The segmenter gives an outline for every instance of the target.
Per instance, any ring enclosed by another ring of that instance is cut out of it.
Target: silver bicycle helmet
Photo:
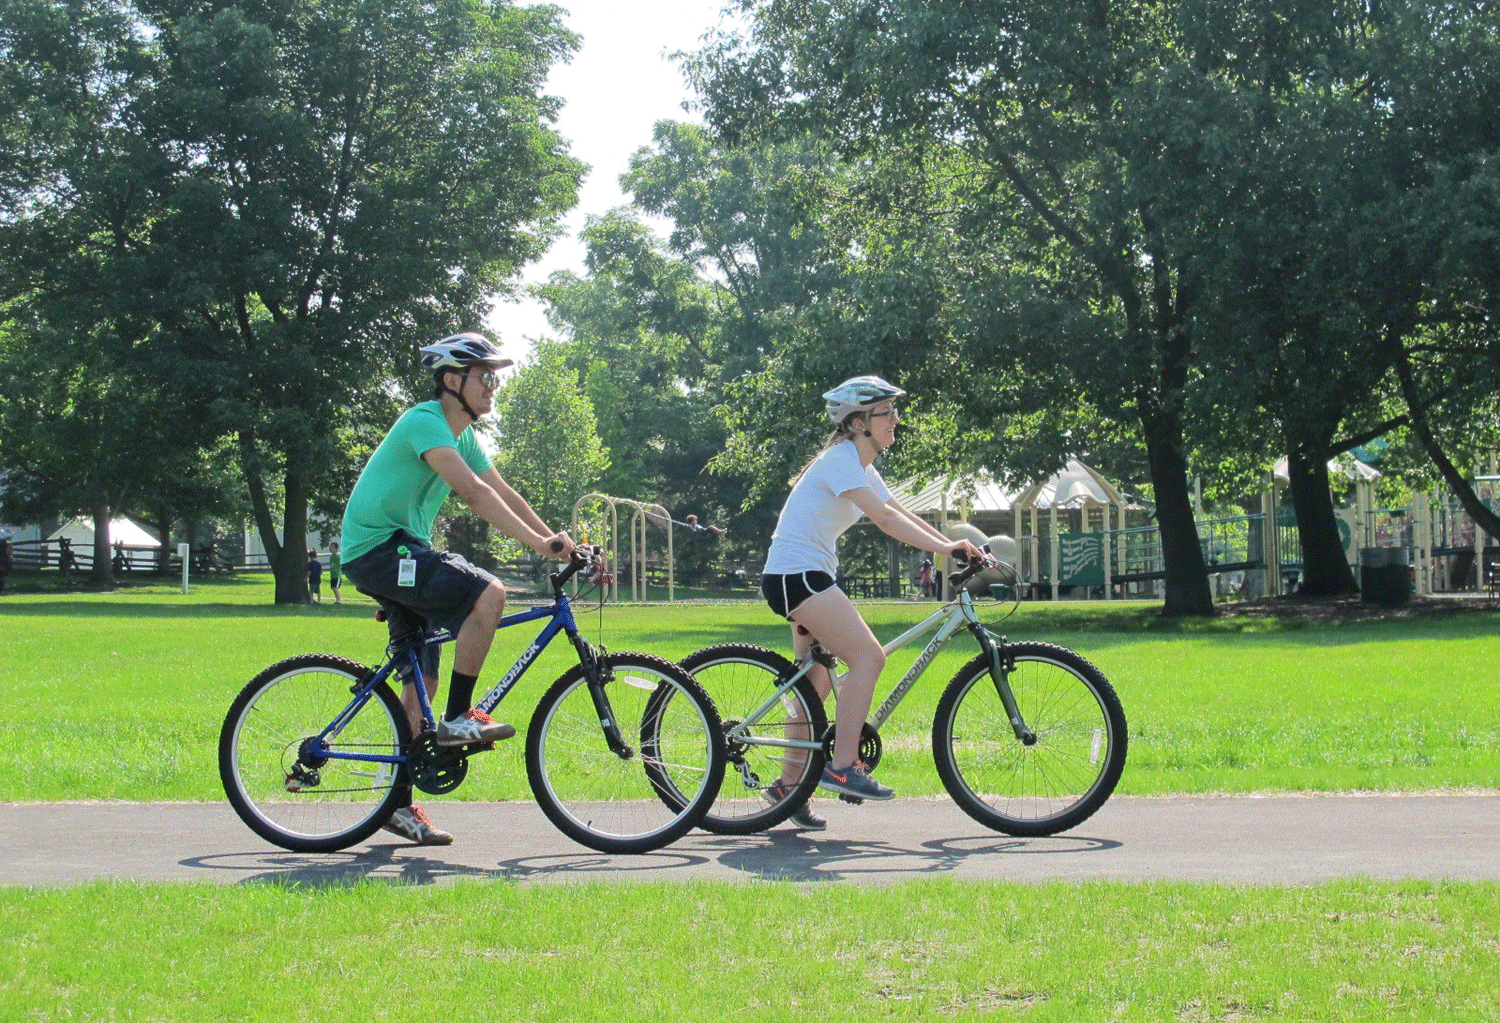
[[[867,412],[883,401],[894,400],[908,393],[877,376],[866,375],[851,378],[822,395],[826,405],[826,415],[837,426],[841,426],[850,414],[860,412]]]
[[[423,368],[431,372],[449,369],[462,371],[471,367],[481,365],[502,369],[513,365],[513,361],[502,357],[499,350],[486,338],[476,333],[460,333],[421,348]]]

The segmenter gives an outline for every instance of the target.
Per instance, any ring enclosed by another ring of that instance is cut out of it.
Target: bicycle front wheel
[[[697,824],[720,787],[725,766],[718,713],[695,681],[677,665],[649,654],[611,653],[599,659],[605,680],[601,692],[609,707],[609,723],[601,718],[600,706],[581,665],[560,677],[541,698],[528,729],[526,755],[529,782],[542,811],[561,831],[583,845],[607,853],[641,853],[673,842]],[[606,730],[612,722],[620,743],[612,749]],[[680,801],[661,798],[664,789],[681,794]]]
[[[680,662],[716,704],[726,736],[726,770],[716,798],[700,823],[702,829],[721,834],[749,834],[765,830],[786,819],[811,796],[822,773],[822,750],[789,748],[785,741],[816,741],[827,729],[825,710],[812,683],[803,677],[738,739],[728,734],[759,709],[796,670],[791,661],[768,649],[746,644],[721,644],[698,650]],[[783,799],[768,797],[771,785],[783,781]]]
[[[1099,670],[1080,655],[1059,646],[1037,642],[1017,642],[1004,648],[1015,664],[1006,677],[1029,734],[1018,739],[991,677],[988,657],[982,654],[965,665],[952,679],[939,702],[932,733],[933,753],[940,778],[956,803],[973,818],[991,829],[1018,836],[1044,836],[1071,829],[1095,813],[1113,793],[1127,757],[1126,717],[1114,690]]]
[[[220,777],[229,801],[243,821],[261,837],[284,848],[304,852],[327,852],[347,847],[372,835],[397,808],[401,764],[319,757],[312,750],[313,741],[351,703],[354,686],[369,673],[363,665],[345,658],[322,654],[294,657],[267,668],[247,685],[232,704],[221,729],[219,756]],[[326,738],[330,747],[341,752],[391,756],[400,755],[410,737],[406,717],[395,694],[383,684],[341,731]]]

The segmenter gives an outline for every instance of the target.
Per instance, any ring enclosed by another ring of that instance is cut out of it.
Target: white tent
[[[127,548],[158,548],[162,545],[157,539],[134,522],[125,518],[117,518],[110,521],[109,534],[109,544],[123,543]],[[65,538],[69,540],[76,555],[91,556],[94,542],[94,530],[92,519],[75,518],[51,533],[47,539],[54,540]],[[155,556],[132,551],[126,553],[130,563],[138,566],[153,560]]]

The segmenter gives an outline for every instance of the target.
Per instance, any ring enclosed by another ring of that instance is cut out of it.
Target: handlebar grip
[[[550,549],[555,553],[560,552],[563,548],[563,542],[559,540],[553,540],[550,545]]]

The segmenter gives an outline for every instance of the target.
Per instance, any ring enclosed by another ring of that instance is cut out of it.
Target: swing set
[[[631,602],[646,601],[647,524],[656,525],[666,531],[667,602],[675,602],[675,556],[672,525],[689,525],[675,522],[662,505],[591,492],[578,498],[573,507],[571,532],[576,536],[588,536],[587,528],[580,532],[580,510],[591,504],[603,504],[604,510],[596,529],[604,535],[589,536],[590,542],[598,543],[604,550],[605,563],[598,579],[605,600],[620,600],[618,591],[620,538],[619,524],[621,507],[628,509],[629,549],[628,572]]]

